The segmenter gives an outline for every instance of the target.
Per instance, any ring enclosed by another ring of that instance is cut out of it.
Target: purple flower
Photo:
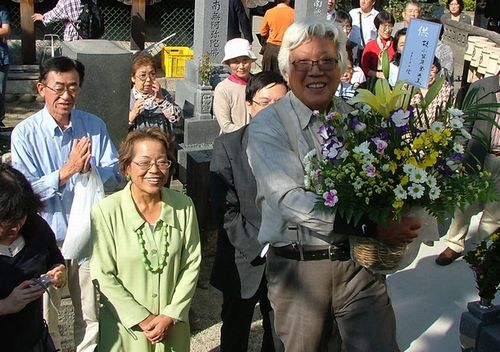
[[[386,141],[389,140],[390,136],[390,132],[385,129],[382,129],[378,131],[377,136],[381,139]]]
[[[350,127],[357,133],[358,133],[366,129],[366,124],[365,124],[357,119],[356,117],[352,116],[351,115],[350,123]]]
[[[322,124],[319,128],[318,133],[324,140],[328,140],[333,133],[334,129],[330,126],[325,124]]]
[[[377,171],[374,165],[368,164],[370,165],[365,165],[363,168],[366,173],[368,177],[375,177]]]
[[[447,166],[445,161],[443,160],[439,160],[437,164],[437,170],[439,174],[446,176],[451,176],[453,173],[453,171]]]
[[[379,154],[383,154],[388,145],[389,144],[385,141],[379,138],[376,137],[371,139],[372,143],[375,145],[376,149],[376,152]]]
[[[408,125],[411,118],[413,114],[413,110],[410,106],[407,111],[406,111],[401,108],[396,110],[391,113],[390,118],[390,119],[394,124],[398,132],[403,132],[407,130],[409,126]]]
[[[449,160],[458,161],[462,161],[464,158],[464,153],[453,153],[449,158]]]
[[[342,141],[338,138],[337,137],[333,137],[324,142],[321,147],[321,154],[326,158],[331,161],[333,161],[337,159],[337,158],[342,152],[344,148]]]
[[[336,190],[331,190],[324,193],[323,192],[324,205],[328,206],[329,207],[334,207],[338,201],[337,192]]]
[[[330,121],[334,119],[336,115],[334,112],[329,112],[326,116],[326,121]]]

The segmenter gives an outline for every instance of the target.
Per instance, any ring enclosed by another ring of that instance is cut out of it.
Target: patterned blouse
[[[164,89],[162,89],[162,93],[165,98],[159,105],[155,100],[153,94],[146,94],[139,92],[134,88],[131,89],[129,112],[131,111],[137,99],[144,99],[144,104],[142,109],[134,121],[134,123],[129,126],[129,132],[138,129],[145,129],[154,126],[159,127],[161,130],[170,134],[172,133],[172,124],[179,121],[182,116],[182,111],[180,107],[176,105],[172,96]]]
[[[430,122],[436,121],[436,115],[438,111],[445,109],[447,101],[453,96],[453,87],[445,80],[444,84],[439,93],[427,108],[426,111],[426,115]],[[423,100],[423,96],[420,90],[414,95],[411,101],[411,105],[415,107],[419,110],[421,110],[420,104]]]

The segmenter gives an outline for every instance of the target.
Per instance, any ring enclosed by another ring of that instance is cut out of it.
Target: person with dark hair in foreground
[[[49,59],[40,65],[40,76],[37,86],[38,93],[45,99],[45,107],[41,110],[18,124],[13,130],[11,138],[12,165],[24,174],[44,203],[44,208],[39,213],[51,227],[61,249],[66,236],[68,220],[73,201],[76,177],[81,174],[88,178],[92,167],[97,169],[105,190],[112,191],[122,182],[118,170],[118,162],[115,148],[108,134],[105,123],[96,116],[74,108],[84,79],[85,67],[78,61],[62,56]],[[75,311],[74,335],[77,352],[94,352],[97,343],[98,329],[96,291],[90,280],[88,260],[80,259],[66,260],[69,290]],[[44,315],[56,347],[60,348],[61,344],[57,313],[48,300],[48,295],[44,297]],[[62,293],[49,287],[50,296],[58,308]]]
[[[273,331],[272,309],[267,296],[267,283],[264,276],[265,266],[265,258],[262,254],[262,248],[257,239],[260,223],[260,215],[255,204],[256,190],[255,180],[251,171],[246,154],[246,149],[248,138],[248,130],[245,126],[237,131],[219,136],[214,142],[213,152],[210,167],[211,196],[214,215],[218,229],[217,250],[210,283],[223,293],[221,338],[220,351],[241,352],[247,351],[250,328],[255,307],[258,302],[263,318],[264,333],[261,351],[283,351],[282,346]],[[250,79],[246,88],[246,104],[253,119],[259,111],[275,103],[285,95],[287,90],[285,81],[279,73],[269,71],[258,73]]]
[[[15,351],[22,352],[41,351],[56,352],[43,320],[42,307],[42,297],[45,286],[41,284],[40,276],[46,275],[46,285],[51,285],[60,288],[66,284],[66,273],[63,258],[57,246],[54,234],[49,226],[37,213],[42,207],[42,202],[22,173],[15,169],[0,163],[0,243],[0,338],[3,351]]]

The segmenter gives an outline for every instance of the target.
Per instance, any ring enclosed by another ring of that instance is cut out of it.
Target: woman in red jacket
[[[395,21],[394,17],[389,13],[385,11],[381,11],[374,19],[374,23],[378,33],[377,38],[367,43],[364,49],[361,60],[361,67],[367,77],[384,78],[381,66],[381,60],[382,54],[386,51],[389,57],[389,62],[393,59],[395,52],[391,42],[393,41],[392,32]]]

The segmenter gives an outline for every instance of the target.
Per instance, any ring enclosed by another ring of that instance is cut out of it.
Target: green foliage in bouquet
[[[386,80],[381,79],[376,82],[373,93],[367,90],[360,89],[357,96],[348,101],[355,109],[347,114],[337,113],[340,101],[334,97],[331,112],[324,114],[315,113],[321,124],[318,130],[320,145],[305,157],[305,187],[319,195],[316,206],[327,211],[337,212],[349,221],[357,223],[365,213],[375,223],[385,223],[389,218],[399,219],[414,206],[422,207],[441,221],[446,213],[451,213],[474,201],[490,202],[498,198],[489,174],[480,170],[468,173],[463,162],[466,142],[472,137],[467,128],[476,119],[489,119],[484,113],[497,108],[499,104],[474,104],[474,97],[466,97],[463,111],[446,106],[442,108],[435,121],[428,121],[427,116],[408,105],[415,88],[399,82],[392,90]],[[421,108],[425,108],[438,93],[443,83],[444,77],[428,91]]]
[[[489,239],[483,241],[473,250],[467,253],[464,258],[465,260],[470,266],[474,273],[478,290],[479,290],[479,296],[488,299],[493,299],[500,286],[500,232],[498,229]]]

